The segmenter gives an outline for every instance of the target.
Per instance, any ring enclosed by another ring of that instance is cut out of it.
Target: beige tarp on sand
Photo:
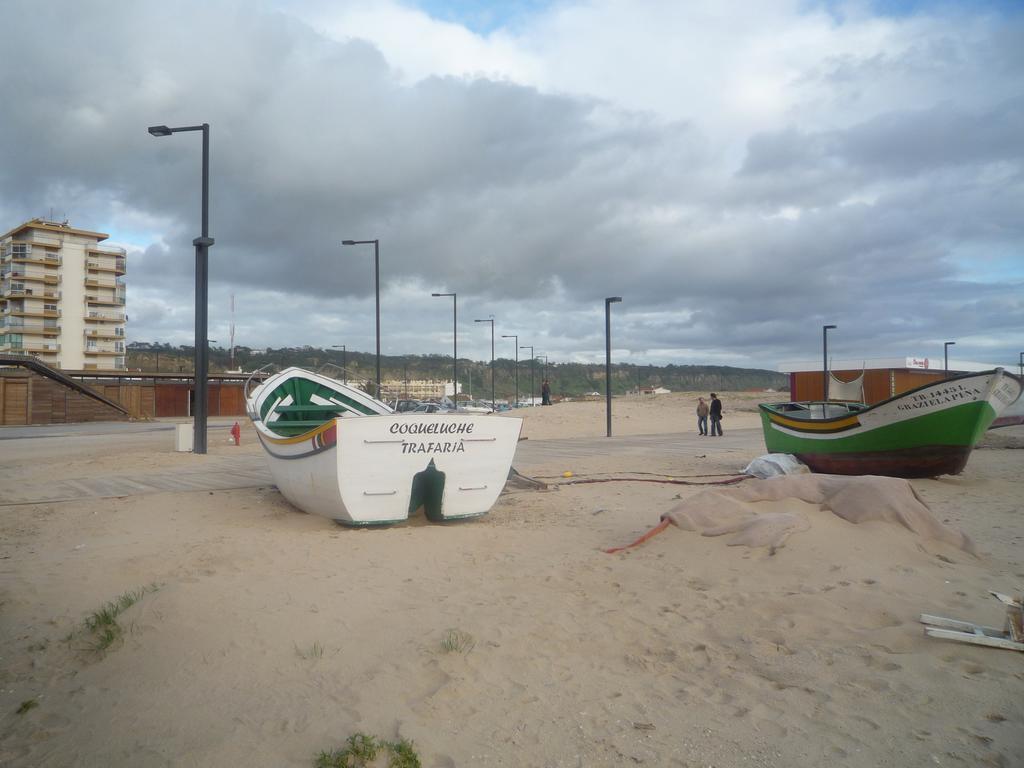
[[[898,524],[926,539],[937,540],[974,554],[974,545],[965,534],[940,522],[920,498],[907,480],[880,476],[846,476],[815,474],[803,474],[748,481],[739,486],[703,491],[678,505],[662,517],[680,528],[707,536],[729,535],[728,545],[736,546],[780,548],[791,534],[808,529],[809,517],[819,510],[828,511],[853,524],[876,521]]]

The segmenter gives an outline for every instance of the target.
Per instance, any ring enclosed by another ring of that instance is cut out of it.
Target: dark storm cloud
[[[976,113],[966,113],[947,101],[925,110],[889,112],[842,131],[804,133],[793,128],[753,136],[748,143],[748,152],[740,174],[752,176],[768,174],[805,174],[834,179],[837,174],[876,182],[890,176],[911,176],[955,166],[973,166],[1024,158],[1024,98],[1016,98]]]
[[[53,210],[76,225],[149,235],[130,256],[129,288],[133,333],[186,341],[191,333],[192,238],[198,234],[199,139],[195,133],[155,139],[144,130],[149,124],[212,125],[211,321],[225,344],[227,295],[239,293],[241,342],[254,346],[346,343],[366,350],[372,338],[372,247],[341,248],[340,240],[381,238],[385,327],[398,351],[444,352],[445,310],[429,291],[458,290],[467,315],[499,317],[500,332],[521,332],[552,356],[589,355],[602,348],[602,298],[615,293],[627,299],[616,311],[616,343],[641,358],[647,350],[694,350],[692,356],[726,354],[768,365],[813,341],[818,323],[837,319],[867,346],[884,343],[913,354],[919,341],[955,332],[966,336],[1021,319],[1020,293],[984,278],[966,294],[963,252],[1019,253],[1023,103],[1005,84],[1022,78],[1020,53],[1000,36],[990,50],[936,39],[897,58],[851,57],[829,61],[801,82],[830,85],[837,98],[877,91],[877,82],[933,68],[963,86],[920,107],[871,109],[864,118],[807,128],[794,108],[793,128],[753,133],[737,173],[723,172],[722,150],[703,128],[699,111],[684,122],[624,111],[605,101],[482,78],[429,77],[414,83],[402,82],[377,48],[363,39],[331,40],[283,13],[243,2],[127,3],[104,15],[91,3],[14,3],[5,5],[5,67],[0,68],[0,93],[9,109],[0,125],[0,212],[10,224]],[[490,345],[467,331],[467,350],[481,357]],[[993,82],[967,88],[979,69],[992,73]],[[281,323],[274,315],[284,309],[303,322]]]

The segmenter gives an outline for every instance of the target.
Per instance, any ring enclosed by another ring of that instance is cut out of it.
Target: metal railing
[[[126,322],[126,315],[122,314],[116,314],[92,311],[90,311],[85,314],[86,319],[92,319],[105,321]]]
[[[85,250],[89,253],[94,253],[104,255],[121,256],[122,258],[125,254],[125,250],[121,248],[114,246],[91,245]]]
[[[45,335],[60,332],[61,326],[56,320],[45,320],[41,323],[37,321],[30,321],[26,322],[25,318],[17,316],[0,316],[0,331],[6,330],[10,332]]]
[[[103,280],[91,275],[87,274],[84,279],[84,283],[88,286],[94,287],[109,288],[113,289],[125,283],[113,280]]]
[[[86,265],[88,269],[110,271],[124,273],[126,270],[126,260],[123,258],[116,258],[111,262],[104,262],[87,260]]]
[[[87,293],[85,299],[87,303],[103,304],[126,305],[126,299],[124,295],[116,296],[112,296],[104,297]]]
[[[39,352],[51,354],[55,354],[59,352],[61,348],[60,343],[48,344],[42,344],[31,341],[23,341],[19,342],[9,342],[5,345],[0,345],[0,349],[6,347],[12,350],[34,352]]]
[[[52,284],[56,284],[60,282],[60,276],[54,273],[38,272],[30,271],[23,268],[11,267],[0,272],[0,278],[11,277],[16,277],[25,280],[32,280],[48,282]]]

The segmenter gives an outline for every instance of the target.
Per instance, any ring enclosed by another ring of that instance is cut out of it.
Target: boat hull
[[[291,438],[274,435],[262,423],[256,422],[257,433],[266,451],[271,472],[280,491],[296,507],[347,525],[362,526],[400,523],[422,506],[429,519],[439,522],[481,516],[490,510],[505,484],[521,431],[521,419],[496,416],[442,414],[393,414],[376,416],[335,418],[303,435]]]
[[[795,455],[815,472],[837,474],[876,474],[910,478],[960,473],[965,467],[974,446],[998,415],[1020,396],[1020,381],[998,369],[980,374],[971,374],[924,386],[860,411],[829,419],[799,419],[781,409],[788,404],[759,406],[768,451]]]
[[[957,475],[965,468],[973,448],[962,446],[928,446],[924,447],[882,451],[821,453],[803,452],[793,454],[814,472],[825,474],[854,475],[879,475],[904,478],[916,478],[933,477],[945,474]]]
[[[1019,398],[1001,413],[993,422],[990,429],[1019,425],[1024,424],[1024,397],[1017,397]]]

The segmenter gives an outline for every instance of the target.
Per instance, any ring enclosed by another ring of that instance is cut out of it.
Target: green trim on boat
[[[974,446],[997,415],[987,400],[960,405],[940,411],[873,428],[863,426],[837,436],[807,433],[795,435],[777,429],[768,413],[761,411],[767,450],[771,452],[798,454],[807,452],[824,453],[869,452],[896,450],[928,445],[961,446]],[[787,416],[783,411],[780,416]]]
[[[376,415],[373,409],[334,389],[304,377],[291,377],[284,381],[265,397],[261,408],[260,417],[266,427],[277,434],[286,437],[296,436],[338,416],[340,411],[354,411],[363,415]],[[314,395],[326,400],[336,400],[344,405],[311,403]],[[274,404],[291,396],[289,405],[275,408]],[[276,412],[279,418],[268,422],[268,417]]]

